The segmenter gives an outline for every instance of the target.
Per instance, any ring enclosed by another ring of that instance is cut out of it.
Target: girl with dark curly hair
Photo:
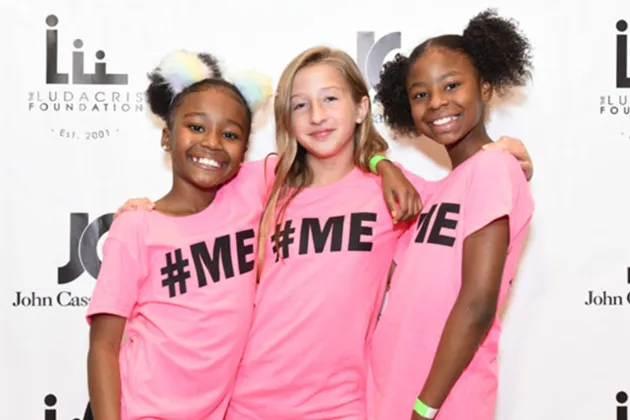
[[[534,206],[526,180],[514,156],[499,150],[480,152],[491,140],[486,130],[484,116],[493,93],[502,94],[509,88],[524,85],[530,74],[531,65],[530,46],[513,21],[501,18],[493,11],[485,11],[471,20],[462,35],[444,35],[429,39],[414,49],[409,58],[399,55],[384,67],[376,98],[383,104],[386,123],[397,132],[423,134],[446,148],[453,166],[452,174],[425,189],[423,213],[397,251],[389,298],[374,335],[371,352],[372,373],[369,386],[371,418],[386,420],[417,419],[462,420],[491,420],[494,414],[497,388],[497,355],[501,327],[496,313],[504,301],[514,275]]]

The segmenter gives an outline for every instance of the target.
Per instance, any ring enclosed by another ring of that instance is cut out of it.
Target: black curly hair
[[[173,116],[176,110],[181,104],[183,100],[188,94],[201,91],[215,87],[227,89],[234,93],[246,109],[249,124],[248,131],[251,131],[252,117],[252,112],[247,103],[246,99],[237,87],[231,83],[223,79],[223,74],[215,57],[209,54],[201,53],[197,55],[200,59],[211,71],[214,77],[202,80],[189,86],[175,96],[168,83],[161,74],[159,68],[154,69],[148,76],[150,84],[146,91],[147,101],[152,112],[161,119],[166,122],[167,128],[172,128]]]
[[[527,38],[522,34],[514,20],[500,17],[494,9],[488,9],[471,19],[462,35],[444,35],[429,39],[416,47],[408,58],[398,53],[392,61],[385,63],[380,75],[380,82],[376,89],[376,100],[382,104],[385,123],[396,132],[403,134],[411,134],[416,132],[408,97],[406,85],[408,73],[411,66],[428,48],[441,47],[467,54],[478,71],[480,78],[490,84],[498,95],[503,95],[507,89],[524,85],[531,76],[532,65],[531,46]]]

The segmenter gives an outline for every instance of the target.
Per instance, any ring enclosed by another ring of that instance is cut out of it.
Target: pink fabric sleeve
[[[397,162],[390,161],[402,171],[404,176],[409,180],[416,189],[418,193],[421,197],[425,194],[425,189],[428,183],[425,179],[410,171],[405,168],[401,163]]]
[[[397,242],[394,258],[394,262],[400,264],[401,259],[405,253],[413,236],[415,231],[414,227],[418,222],[418,216],[411,223],[399,223],[399,238]],[[405,176],[413,185],[423,201],[425,197],[424,196],[427,192],[428,181],[414,173],[406,169],[401,163],[393,162],[396,166],[400,168]]]
[[[526,212],[530,209],[516,208],[519,204],[519,197],[525,195],[529,198],[528,186],[517,159],[508,153],[500,150],[481,151],[482,155],[474,162],[468,181],[466,193],[464,217],[464,238],[481,229],[498,219],[507,216],[511,219],[509,223],[512,237],[517,233],[513,231],[516,227],[519,231],[526,220],[512,220],[513,215],[520,219],[524,209]]]
[[[129,318],[137,301],[142,279],[147,276],[146,261],[144,256],[143,237],[144,223],[143,210],[127,211],[117,217],[112,225],[107,238],[103,246],[103,259],[96,284],[88,308],[87,318],[89,324],[91,316],[98,314],[109,314]]]
[[[394,261],[405,251],[411,237],[410,231],[414,231],[413,227],[417,222],[417,218],[410,222],[399,222],[394,228],[394,230],[397,234],[399,238]],[[414,187],[422,199],[424,194],[426,193],[428,182],[424,179],[412,172],[404,168],[404,167],[401,163],[389,161],[399,168],[407,179]],[[383,188],[381,176],[377,174],[377,182],[382,191]]]
[[[242,185],[251,190],[254,195],[259,198],[262,203],[266,202],[267,195],[273,185],[275,178],[275,168],[278,161],[277,155],[268,155],[267,157],[259,160],[244,162],[238,174],[238,182]]]

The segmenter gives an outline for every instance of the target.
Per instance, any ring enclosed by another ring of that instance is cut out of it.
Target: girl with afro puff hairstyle
[[[116,217],[103,246],[103,261],[87,312],[90,329],[90,346],[88,356],[88,387],[94,418],[100,420],[166,419],[173,420],[220,420],[224,419],[239,364],[243,354],[253,315],[256,275],[253,264],[235,270],[227,281],[217,282],[198,267],[207,263],[208,247],[217,238],[241,238],[242,243],[253,242],[258,218],[254,210],[260,201],[261,190],[251,177],[236,176],[244,159],[251,131],[254,112],[271,97],[271,80],[251,72],[227,81],[214,56],[178,50],[166,56],[150,75],[147,98],[151,111],[165,123],[160,146],[170,155],[173,171],[172,185],[166,195],[157,201],[154,212],[131,211]]]
[[[389,298],[375,332],[371,352],[371,373],[368,385],[370,418],[388,420],[424,419],[453,420],[493,420],[498,383],[497,356],[501,328],[497,315],[513,279],[534,206],[526,180],[515,157],[496,148],[479,153],[491,140],[485,128],[484,115],[493,93],[502,94],[509,88],[524,85],[530,75],[531,63],[530,46],[513,21],[501,18],[493,11],[485,11],[472,19],[462,35],[444,35],[430,39],[415,48],[408,58],[401,55],[385,65],[376,98],[383,104],[386,123],[396,132],[407,134],[423,134],[446,148],[453,166],[452,174],[425,189],[423,213],[416,224],[402,239],[396,254]]]

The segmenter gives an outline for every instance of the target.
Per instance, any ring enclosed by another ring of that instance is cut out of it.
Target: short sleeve
[[[516,158],[505,151],[498,150],[481,151],[469,169],[465,194],[464,223],[464,237],[468,236],[500,218],[507,216],[510,220],[510,234],[513,238],[530,219],[533,211],[533,202],[526,179]]]
[[[395,257],[396,263],[406,251],[414,231],[414,227],[418,220],[419,215],[411,222],[399,224],[400,230]],[[425,179],[406,169],[399,163],[395,163],[402,171],[404,175],[415,188],[419,195],[423,203],[427,200],[427,195],[430,183]]]
[[[424,202],[424,196],[427,191],[428,181],[413,173],[404,168],[403,165],[397,162],[391,162],[401,170],[403,174],[416,190],[420,196]],[[414,222],[399,222],[394,229],[397,234],[399,238],[402,238],[410,229]],[[379,187],[379,188],[383,189],[382,178],[376,174],[375,179]]]
[[[275,170],[278,160],[277,155],[270,155],[260,160],[244,162],[237,176],[237,180],[239,187],[244,188],[260,201],[260,203],[264,204],[275,180]]]
[[[425,196],[427,190],[427,186],[429,182],[423,178],[412,172],[411,172],[403,167],[402,164],[396,163],[394,164],[399,167],[402,171],[404,175],[411,183],[415,188],[422,199],[424,199],[424,194]]]
[[[147,276],[144,238],[146,221],[144,217],[146,213],[143,209],[123,213],[114,220],[107,238],[103,246],[103,258],[96,284],[88,307],[87,318],[89,324],[93,315],[106,314],[129,318],[137,302],[141,281]]]

